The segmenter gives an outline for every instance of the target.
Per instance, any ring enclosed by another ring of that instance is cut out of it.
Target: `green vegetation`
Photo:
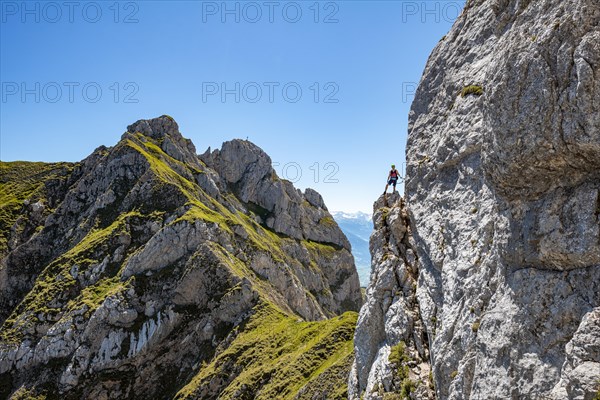
[[[28,389],[23,386],[17,390],[11,397],[11,400],[46,400],[46,395],[42,394],[37,394],[33,391]]]
[[[3,324],[0,333],[0,339],[6,342],[19,343],[27,326],[34,323],[40,318],[59,319],[65,312],[86,306],[88,315],[96,309],[106,297],[125,289],[133,281],[121,282],[121,270],[113,271],[106,271],[103,277],[94,284],[82,289],[79,283],[71,274],[71,268],[77,266],[78,272],[82,273],[89,268],[100,263],[107,252],[107,247],[113,238],[125,231],[127,221],[131,218],[151,218],[157,215],[146,217],[135,211],[121,216],[109,226],[103,229],[95,229],[91,231],[74,247],[49,264],[37,278],[32,288]],[[72,299],[64,306],[66,296]]]
[[[431,389],[435,390],[435,384],[433,376],[433,372],[430,369],[428,377],[429,385]]]
[[[223,382],[223,387],[219,389],[221,399],[243,398],[264,399],[291,399],[307,384],[319,380],[326,373],[332,376],[331,370],[343,364],[348,366],[353,352],[352,340],[357,317],[357,313],[349,312],[327,321],[313,322],[301,322],[295,317],[285,314],[269,303],[261,302],[255,309],[254,315],[240,327],[230,346],[203,368],[177,395],[177,399],[195,398],[212,383]],[[342,399],[347,397],[346,389],[347,371],[341,374],[333,374],[338,381],[328,383],[334,390],[328,394],[327,399]]]
[[[313,258],[317,258],[324,257],[329,258],[334,256],[337,250],[333,245],[316,242],[308,240],[301,241],[303,246],[307,249]]]
[[[139,141],[135,142],[129,139],[124,143],[144,156],[149,164],[151,169],[158,178],[164,183],[170,184],[180,189],[182,193],[191,200],[197,197],[191,194],[200,188],[196,185],[176,172],[171,166],[171,164],[180,166],[183,171],[189,171],[186,165],[168,155],[159,147],[155,144],[148,141],[142,142],[143,136],[138,134]]]
[[[86,319],[110,296],[118,295],[132,287],[144,289],[144,284],[151,279],[142,275],[123,280],[124,261],[115,261],[112,256],[117,248],[123,245],[122,237],[128,237],[133,245],[127,248],[124,260],[140,247],[138,219],[147,227],[146,221],[163,220],[166,214],[177,213],[171,224],[200,221],[217,225],[221,231],[232,236],[244,251],[247,247],[265,254],[277,268],[287,268],[284,264],[300,263],[285,252],[286,246],[301,245],[310,253],[311,267],[317,267],[315,261],[336,257],[340,249],[334,245],[309,241],[301,241],[280,235],[256,222],[252,217],[237,210],[238,198],[226,198],[224,205],[205,193],[195,182],[194,176],[202,172],[167,155],[154,141],[139,134],[133,134],[110,151],[133,149],[147,161],[151,183],[147,199],[162,203],[138,204],[141,209],[85,222],[86,229],[91,229],[77,244],[47,265],[37,277],[32,288],[0,328],[0,340],[9,343],[20,343],[27,334],[34,340],[41,334],[31,327],[45,321],[55,322],[77,310],[84,310]],[[353,358],[353,338],[357,314],[350,312],[326,321],[304,322],[291,312],[287,304],[269,281],[257,275],[239,258],[215,242],[206,242],[221,265],[237,277],[247,279],[260,299],[248,321],[236,327],[230,338],[231,342],[208,363],[204,364],[193,379],[179,393],[177,398],[198,397],[204,388],[222,382],[219,399],[240,398],[279,399],[325,397],[329,399],[347,399],[347,377]],[[44,199],[46,180],[66,177],[73,167],[69,164],[15,163],[0,163],[0,232],[7,233],[22,211],[23,200]],[[19,398],[43,399],[23,388]],[[319,222],[324,225],[336,225],[332,217],[324,217]],[[82,283],[82,276],[89,277],[93,267],[95,277],[90,285],[88,280]],[[0,253],[7,240],[3,235],[0,239]],[[177,268],[165,268],[160,273],[169,274]],[[232,287],[226,295],[240,289],[240,284]],[[308,297],[319,294],[306,293]]]
[[[186,220],[191,221],[202,220],[208,223],[218,224],[221,229],[231,234],[234,227],[239,226],[245,231],[250,241],[255,248],[273,254],[277,262],[282,262],[286,259],[281,249],[284,239],[272,231],[263,227],[251,218],[240,212],[233,212],[205,193],[191,178],[192,174],[186,165],[168,155],[157,145],[148,141],[139,133],[136,141],[129,139],[126,144],[144,156],[148,162],[152,171],[163,184],[171,185],[177,188],[187,201],[188,211],[178,220]],[[176,166],[179,171],[188,171],[190,180],[174,170],[172,166]]]
[[[319,224],[326,226],[335,226],[336,224],[335,220],[331,217],[329,216],[327,216],[320,219]]]
[[[460,93],[463,98],[469,95],[474,95],[479,96],[483,95],[484,92],[483,87],[476,85],[468,85],[470,86],[465,86]]]
[[[115,276],[110,278],[104,278],[100,280],[95,284],[87,287],[82,290],[80,295],[76,300],[69,302],[68,309],[73,309],[80,308],[82,304],[88,307],[88,313],[98,308],[106,298],[125,290],[126,288],[130,287],[134,280],[133,276],[127,282],[121,282],[120,276]]]
[[[384,221],[386,220],[389,213],[391,211],[389,207],[382,207],[381,210],[381,214],[382,218]]]
[[[480,321],[477,321],[472,324],[471,328],[473,332],[477,332],[480,326]]]
[[[257,291],[261,295],[263,299],[271,303],[280,307],[281,309],[288,310],[287,304],[281,302],[281,299],[275,295],[276,291],[271,285],[269,281],[262,279],[253,272],[248,266],[217,243],[209,242],[208,244],[213,252],[214,255],[218,257],[223,266],[227,266],[233,275],[241,279],[244,278],[248,279],[252,284],[253,289]]]
[[[410,379],[403,379],[400,394],[401,397],[407,400],[410,400],[410,395],[416,388],[416,383]]]
[[[60,318],[65,311],[87,306],[90,313],[98,307],[106,296],[115,294],[131,285],[133,281],[121,282],[121,265],[112,266],[110,272],[102,275],[99,281],[84,289],[69,271],[75,266],[80,273],[93,266],[101,263],[107,254],[106,243],[125,230],[126,218],[135,217],[155,219],[162,218],[164,213],[170,211],[159,205],[141,205],[153,211],[153,215],[143,215],[137,211],[124,214],[104,228],[93,229],[74,247],[49,264],[36,280],[31,290],[4,323],[0,335],[0,339],[19,342],[24,326],[35,323],[36,319],[49,317],[53,320]],[[210,223],[218,224],[220,229],[232,235],[233,231],[244,236],[244,242],[270,256],[275,264],[296,263],[282,249],[287,244],[298,244],[296,240],[279,235],[259,224],[249,216],[239,211],[232,211],[208,195],[194,182],[193,175],[198,171],[169,156],[154,142],[141,134],[133,134],[112,150],[116,151],[126,146],[134,150],[143,156],[155,176],[152,190],[165,190],[171,197],[181,195],[181,205],[185,205],[184,214],[172,224],[183,220],[194,221],[200,220]],[[24,199],[34,200],[44,194],[44,181],[68,174],[72,164],[17,163],[0,163],[0,197],[2,201],[0,209],[0,231],[6,235],[21,211]],[[217,249],[225,263],[242,276],[250,278],[258,290],[271,300],[273,290],[269,283],[257,276],[238,259],[223,249]],[[315,259],[334,257],[338,250],[330,245],[305,241],[300,243],[312,254],[312,266],[316,268]],[[0,252],[6,245],[6,237],[2,236],[0,240]],[[163,198],[177,206],[169,196],[154,196],[158,198]],[[336,223],[326,219],[322,223]],[[63,308],[68,301],[68,309]],[[156,209],[161,211],[156,216]],[[238,199],[229,199],[234,202]]]
[[[397,345],[391,347],[389,356],[388,361],[392,364],[396,366],[396,368],[401,369],[405,366],[404,364],[408,362],[410,358],[406,352],[406,345],[404,341],[400,341]],[[398,375],[403,375],[402,371],[398,371]]]
[[[428,162],[431,161],[431,157],[428,155],[426,155],[422,157],[418,162],[419,167],[423,164]]]
[[[292,242],[292,239],[285,238],[280,236],[276,233],[260,225],[254,220],[248,216],[240,212],[236,213],[231,213],[229,219],[230,223],[240,225],[245,231],[247,233],[251,243],[255,248],[272,254],[275,260],[282,263],[288,256],[281,249],[286,241]]]
[[[295,398],[299,400],[311,400],[320,398],[335,399],[348,399],[347,388],[347,378],[351,369],[354,358],[353,352],[347,356],[334,364],[328,368],[316,378],[310,381],[310,385],[306,385],[301,389],[301,393]]]
[[[0,253],[6,250],[8,237],[10,230],[23,210],[23,201],[28,200],[34,203],[47,197],[46,192],[45,182],[67,176],[73,168],[73,164],[62,163],[19,162],[0,162]]]
[[[455,379],[457,377],[458,373],[457,369],[456,371],[455,369],[450,375],[451,379]]]
[[[400,341],[399,343],[391,348],[388,361],[396,367],[396,374],[401,383],[400,386],[400,392],[399,394],[401,399],[410,399],[410,393],[413,392],[416,387],[415,382],[409,378],[409,368],[407,364],[411,359],[406,350],[406,345],[404,341]]]

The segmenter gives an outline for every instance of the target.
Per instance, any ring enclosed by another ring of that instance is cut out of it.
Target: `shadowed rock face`
[[[250,142],[230,141],[203,162],[196,154],[193,143],[182,136],[174,119],[165,116],[130,124],[119,143],[111,148],[102,147],[78,164],[2,163],[1,183],[9,201],[1,207],[0,276],[0,398],[46,395],[48,399],[109,399],[226,398],[234,393],[251,398],[285,389],[300,399],[310,395],[341,397],[352,353],[349,346],[356,316],[335,316],[360,308],[361,298],[358,278],[346,240],[315,191],[301,192],[276,178],[266,154]],[[337,378],[335,387],[312,386],[329,376]],[[294,332],[304,331],[307,343],[314,339],[314,346],[304,346]],[[290,382],[273,372],[281,369],[290,374]],[[260,357],[253,352],[261,345]],[[247,367],[254,373],[244,374]]]
[[[520,399],[524,398],[591,399],[597,394],[600,371],[600,338],[597,327],[600,323],[600,86],[600,3],[594,0],[560,1],[470,0],[450,32],[439,42],[429,59],[410,112],[407,157],[406,201],[418,260],[417,300],[420,317],[431,340],[430,357],[438,399]]]

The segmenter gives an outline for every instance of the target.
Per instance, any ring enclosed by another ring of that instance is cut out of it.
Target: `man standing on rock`
[[[400,175],[396,169],[394,164],[392,164],[391,167],[392,168],[388,175],[387,182],[385,189],[383,194],[386,194],[389,185],[393,185],[393,192],[397,191],[396,190],[396,185]]]

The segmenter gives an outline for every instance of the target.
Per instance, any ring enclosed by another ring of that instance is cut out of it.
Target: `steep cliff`
[[[401,277],[410,261],[383,261],[380,256],[387,248],[375,248],[371,286],[357,326],[355,371],[349,386],[354,398],[383,382],[384,391],[391,389],[382,371],[392,368],[384,353],[406,337],[406,323],[397,328],[394,317],[411,313],[415,327],[407,337],[423,338],[422,323],[430,345],[418,354],[430,362],[435,390],[438,399],[592,399],[599,394],[600,360],[600,76],[600,3],[595,0],[469,0],[450,32],[438,43],[428,62],[409,115],[408,162],[405,197],[416,262],[416,301],[406,292],[399,312],[387,304],[398,302],[390,291],[403,287],[401,282],[383,286],[381,277],[392,264],[396,275]],[[372,330],[380,333],[376,344],[361,344],[361,332]],[[399,244],[398,238],[390,235],[376,242]],[[379,298],[388,299],[379,305],[382,311],[371,305]],[[376,225],[380,236],[386,232]]]
[[[311,398],[316,395],[343,399],[346,377],[352,357],[352,339],[356,315],[361,303],[359,283],[347,240],[329,214],[320,195],[311,189],[301,192],[275,174],[269,157],[253,143],[237,140],[225,143],[222,149],[198,157],[192,142],[182,137],[174,120],[167,116],[133,123],[115,147],[100,147],[82,162],[72,164],[2,163],[0,180],[2,201],[0,211],[0,398],[122,399]]]
[[[433,384],[429,359],[429,350],[430,338],[422,321],[416,295],[416,291],[419,274],[419,264],[405,203],[398,193],[382,196],[375,202],[373,215],[374,231],[370,239],[370,247],[373,267],[367,292],[367,299],[361,310],[355,334],[356,355],[349,381],[349,394],[351,399],[387,399],[415,397],[420,398],[433,398]]]

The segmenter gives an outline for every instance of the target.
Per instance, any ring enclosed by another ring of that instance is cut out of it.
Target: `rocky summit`
[[[350,398],[475,399],[589,399],[600,399],[600,3],[596,0],[469,0],[450,32],[436,46],[426,67],[410,111],[405,199],[391,196],[377,200],[374,207],[375,232],[371,239],[373,266],[367,298],[359,316],[355,343],[356,357],[349,383]]]
[[[348,241],[337,226],[318,192],[308,189],[303,193],[275,174],[269,156],[249,141],[233,140],[217,150],[198,156],[192,142],[182,136],[175,121],[168,115],[131,124],[115,147],[99,147],[82,162],[53,164],[18,162],[0,163],[0,399],[281,399],[346,398],[347,377],[353,357],[352,339],[361,297],[359,283]]]

